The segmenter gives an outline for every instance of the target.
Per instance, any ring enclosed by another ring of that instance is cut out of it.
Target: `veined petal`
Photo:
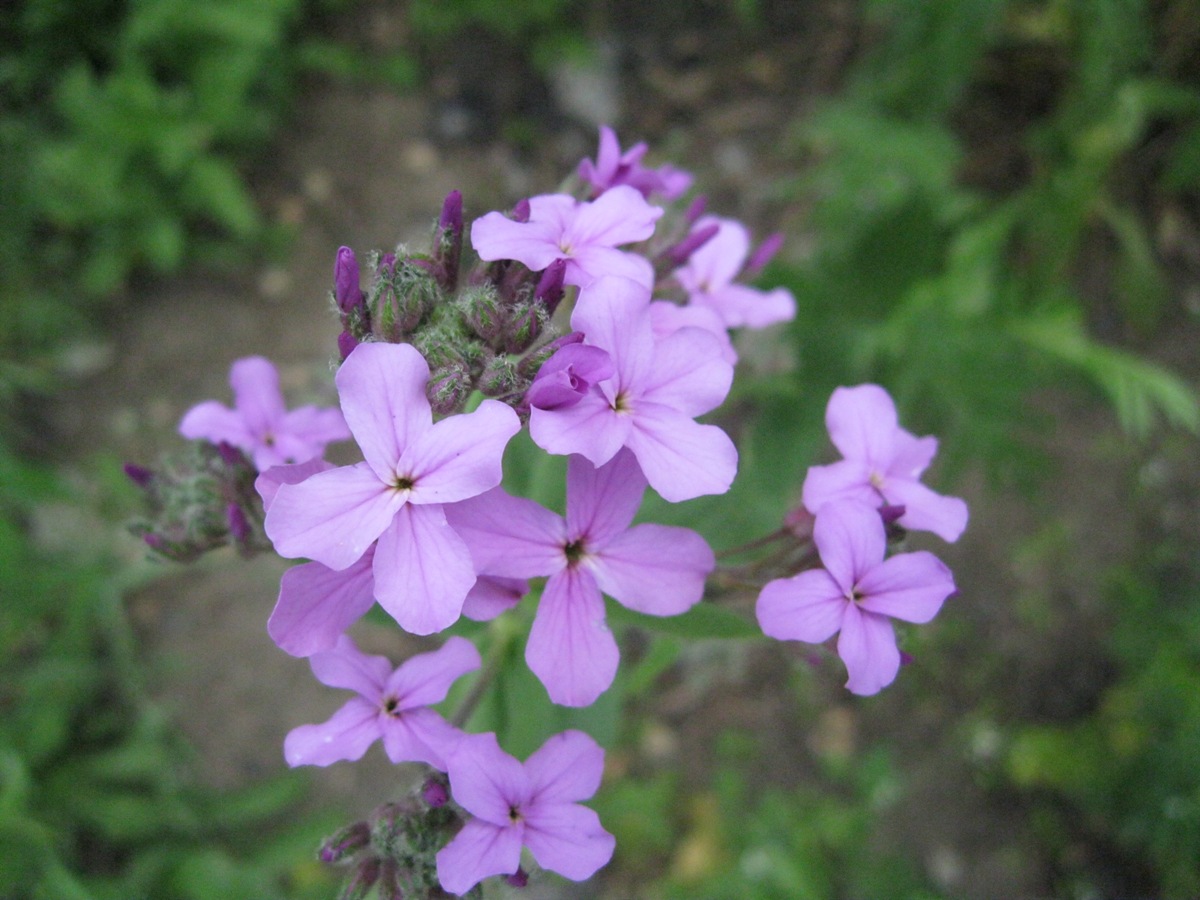
[[[626,415],[616,413],[594,385],[575,405],[549,410],[533,408],[530,415],[530,436],[537,445],[549,453],[557,455],[581,454],[598,466],[607,463],[625,443],[632,428],[631,419]]]
[[[606,464],[597,468],[582,456],[574,455],[568,460],[566,518],[568,539],[573,541],[585,536],[590,546],[602,546],[628,528],[640,506],[647,483],[633,454],[627,450],[621,450]]]
[[[447,519],[467,545],[477,572],[485,574],[521,578],[551,575],[565,566],[566,527],[562,518],[529,499],[513,497],[498,487],[476,497],[443,507]]]
[[[698,424],[689,417],[669,407],[642,401],[636,408],[634,422],[627,444],[634,454],[649,483],[668,502],[678,502],[709,494],[722,494],[729,489],[737,470],[737,451],[729,437],[718,426]]]
[[[530,793],[529,779],[521,763],[500,748],[495,733],[465,735],[447,759],[451,791],[455,801],[478,819],[502,826],[511,825],[510,810],[521,807],[527,802]]]
[[[486,622],[515,607],[528,592],[530,587],[528,582],[522,579],[479,575],[464,601],[462,615],[473,621]]]
[[[683,613],[702,598],[707,575],[716,567],[713,552],[701,536],[690,529],[652,524],[640,524],[617,536],[597,551],[592,570],[601,590],[627,607],[649,615],[668,616]]]
[[[275,466],[261,472],[255,480],[255,488],[262,499],[265,510],[269,511],[279,487],[283,484],[295,484],[303,481],[315,474],[335,468],[333,464],[317,457],[301,463]]]
[[[761,628],[767,636],[781,640],[797,640],[815,644],[822,643],[836,633],[841,626],[844,610],[848,602],[837,584],[824,569],[804,571],[793,577],[770,581],[761,591],[756,604],[756,614]]]
[[[670,406],[691,417],[702,415],[719,406],[727,397],[733,378],[733,366],[723,358],[720,342],[709,332],[701,328],[685,327],[656,342],[653,367],[642,385],[641,400]]]
[[[385,751],[390,761],[397,764],[403,762],[424,762],[441,771],[446,771],[446,757],[457,745],[463,735],[436,712],[425,706],[407,710],[398,715],[380,715],[380,726]]]
[[[855,501],[846,500],[827,503],[819,509],[813,529],[813,538],[824,566],[839,587],[844,597],[851,598],[859,579],[883,560],[886,550],[886,531],[877,509]]]
[[[475,572],[467,546],[447,522],[441,507],[436,505],[416,506],[409,504],[400,509],[389,527],[380,535],[373,568],[376,599],[404,630],[419,635],[434,633],[451,625],[459,618],[465,596],[475,581]]]
[[[525,809],[531,817],[535,808],[553,804],[571,803],[591,798],[599,788],[602,778],[605,752],[595,740],[582,731],[570,730],[552,736],[525,761],[525,769],[530,781],[531,798]]]
[[[955,543],[965,529],[968,521],[968,506],[961,498],[940,495],[917,481],[890,477],[883,483],[882,492],[888,503],[905,506],[905,512],[898,521],[906,529],[932,532],[948,542]]]
[[[737,365],[738,357],[722,319],[715,311],[707,307],[694,305],[681,306],[668,301],[653,301],[650,305],[653,330],[656,340],[660,341],[674,332],[686,327],[700,328],[713,336],[719,344],[721,358],[731,366]]]
[[[291,567],[282,577],[277,602],[267,624],[268,633],[280,648],[294,656],[304,657],[334,647],[339,637],[374,605],[372,564],[374,549],[370,549],[357,561],[342,571],[333,570],[320,563],[312,562]]]
[[[500,826],[474,819],[468,821],[448,844],[436,855],[438,878],[443,889],[452,894],[464,895],[482,879],[496,875],[515,873],[519,867],[522,844],[522,829],[512,825]]]
[[[564,278],[565,283],[586,287],[602,277],[610,276],[619,277],[635,282],[648,290],[654,285],[654,270],[652,264],[645,258],[635,253],[618,250],[607,246],[583,246],[571,254]]]
[[[895,436],[898,426],[896,410],[893,401],[886,391],[877,385],[866,384],[853,387],[839,387],[833,391],[826,412],[826,424],[831,440],[845,458],[867,461],[871,468],[881,472],[887,469],[893,458]]]
[[[574,248],[599,245],[609,247],[646,240],[653,235],[656,223],[663,213],[663,209],[649,204],[637,189],[622,185],[608,189],[593,202],[579,204],[563,238]]]
[[[201,403],[191,408],[184,416],[179,425],[179,433],[188,440],[205,439],[215,444],[223,441],[251,454],[256,444],[256,439],[239,413],[216,401],[209,400]]]
[[[401,459],[401,467],[415,482],[409,497],[410,502],[415,504],[450,503],[475,496],[498,485],[502,476],[501,464],[505,445],[520,428],[520,420],[512,408],[496,400],[484,400],[477,410],[468,414],[451,416],[436,423],[406,450]]]
[[[847,689],[856,694],[865,696],[875,694],[894,680],[899,669],[900,657],[892,624],[886,617],[860,610],[855,604],[847,604],[837,647],[839,655],[847,667],[848,674]]]
[[[307,557],[337,570],[344,569],[360,558],[387,527],[404,503],[404,496],[384,486],[365,462],[318,473],[299,483],[280,485],[265,520],[265,530],[277,553],[286,558]]]
[[[943,603],[956,589],[951,572],[937,557],[925,550],[891,556],[859,579],[858,588],[862,596],[859,605],[863,610],[915,623],[925,623],[932,619],[940,609]]]
[[[435,704],[444,700],[451,686],[461,675],[480,668],[481,658],[474,644],[462,637],[451,636],[439,650],[413,656],[404,662],[388,679],[384,689],[385,694],[396,697],[399,709],[403,710]]]
[[[236,360],[231,368],[230,383],[235,397],[235,408],[252,434],[260,437],[270,431],[274,430],[283,418],[285,411],[284,401],[279,387],[278,372],[273,364],[263,357],[256,356]]]
[[[561,804],[535,810],[526,819],[524,842],[540,866],[574,881],[584,881],[610,861],[615,848],[615,838],[603,828],[597,815],[592,809],[576,804]]]
[[[338,761],[352,761],[360,759],[372,743],[380,737],[378,710],[360,698],[353,698],[336,712],[327,722],[317,725],[304,725],[290,731],[284,741],[284,756],[290,766],[307,765],[325,766]]]
[[[362,451],[365,460],[383,483],[391,484],[395,477],[395,468],[405,448],[412,444],[432,426],[432,416],[425,389],[429,374],[428,364],[413,345],[372,342],[359,344],[341,366],[335,377],[345,421]]]
[[[316,653],[308,659],[314,675],[321,683],[331,687],[352,690],[377,707],[385,684],[392,672],[392,666],[387,657],[363,654],[349,636],[342,635],[337,640],[333,649]]]
[[[640,385],[650,373],[654,355],[654,339],[649,309],[650,292],[647,287],[627,278],[611,276],[599,278],[581,290],[571,321],[572,328],[584,333],[587,344],[600,347],[609,353],[617,373],[611,382],[614,392],[640,392]]]
[[[605,610],[600,591],[591,575],[578,569],[566,569],[548,579],[529,636],[525,656],[528,665],[546,688],[552,701],[565,706],[588,706],[611,685],[619,663],[619,651],[615,640],[605,621]]]

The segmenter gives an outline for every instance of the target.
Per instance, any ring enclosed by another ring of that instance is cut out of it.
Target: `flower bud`
[[[522,199],[516,203],[511,213],[511,217],[515,222],[522,223],[528,222],[531,214],[531,206],[528,199]]]
[[[358,865],[339,895],[339,900],[365,900],[372,890],[379,879],[382,867],[382,861],[378,858],[373,856],[362,860]]]
[[[449,800],[448,786],[443,776],[432,775],[425,783],[422,789],[422,798],[427,805],[432,808],[438,808],[444,806]]]
[[[480,391],[487,397],[500,398],[522,392],[522,382],[516,371],[516,365],[508,356],[500,355],[492,358],[485,366],[478,385]]]
[[[534,299],[540,303],[545,309],[547,318],[552,318],[564,295],[564,280],[567,263],[565,259],[559,259],[552,262],[542,273],[534,292]]]
[[[705,195],[697,195],[689,205],[684,213],[684,217],[689,226],[693,224],[704,214],[707,204],[707,199]]]
[[[672,266],[676,268],[685,264],[695,251],[712,239],[720,231],[720,226],[714,222],[692,232],[676,244],[664,250],[662,255]]]
[[[341,829],[323,841],[318,850],[318,858],[321,862],[329,864],[338,864],[346,862],[370,843],[371,833],[366,821],[357,821]]]
[[[449,364],[432,372],[427,387],[426,392],[434,414],[446,415],[461,411],[472,390],[472,379],[465,363],[458,362]]]
[[[460,262],[463,233],[463,204],[461,191],[455,190],[450,192],[445,199],[434,240],[433,257],[435,263],[434,274],[440,286],[447,292],[453,292],[457,286]]]
[[[765,238],[751,254],[744,267],[741,274],[742,278],[751,279],[758,275],[778,253],[782,246],[784,238],[783,233],[777,232]]]
[[[139,465],[132,463],[127,463],[123,466],[123,470],[127,477],[138,487],[144,489],[149,488],[154,478],[154,474],[151,470]]]
[[[511,874],[505,876],[504,880],[510,886],[516,888],[525,888],[528,884],[528,875],[523,868],[518,867],[517,871]]]
[[[354,335],[347,331],[343,331],[338,336],[337,342],[339,354],[342,361],[348,358],[350,354],[359,343],[359,341]]]
[[[348,314],[364,304],[364,295],[360,288],[360,275],[356,258],[353,250],[346,246],[341,246],[337,253],[334,272],[335,298],[339,310],[344,314]]]

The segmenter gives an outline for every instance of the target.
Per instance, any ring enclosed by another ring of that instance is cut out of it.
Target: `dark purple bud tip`
[[[897,522],[900,518],[904,516],[907,508],[903,505],[891,505],[885,504],[879,508],[879,513],[885,526],[889,526]]]
[[[707,198],[703,195],[699,195],[690,203],[684,215],[685,220],[691,225],[696,221],[704,214],[707,204]]]
[[[443,230],[457,232],[461,232],[463,227],[463,200],[462,193],[458,190],[453,190],[445,198],[439,220],[439,227]]]
[[[904,666],[908,665],[914,662],[914,657],[910,654],[904,651],[900,651],[900,664]]]
[[[141,488],[148,488],[153,479],[153,475],[152,471],[142,466],[132,463],[126,463],[123,467],[124,474],[136,485]]]
[[[742,272],[743,277],[752,278],[761,272],[777,254],[781,248],[784,240],[783,232],[776,232],[763,240],[750,256]]]
[[[226,507],[226,516],[231,536],[237,543],[244,543],[251,536],[251,528],[244,512],[238,504],[232,503]]]
[[[247,464],[247,459],[242,450],[225,441],[221,441],[216,444],[217,452],[222,460],[227,466],[234,467]]]
[[[528,222],[531,214],[531,207],[528,199],[521,199],[512,209],[511,217],[515,222],[524,223]]]
[[[353,250],[346,246],[341,246],[337,253],[334,272],[335,298],[339,309],[344,313],[349,313],[363,303],[363,294],[360,288],[360,274],[356,258]]]
[[[552,317],[564,295],[564,282],[567,263],[565,259],[560,259],[552,262],[542,273],[536,288],[534,296],[545,308],[548,316]]]
[[[318,851],[318,858],[324,863],[335,864],[345,860],[367,846],[371,836],[370,829],[365,821],[359,821],[343,828],[325,840],[321,845]]]
[[[664,252],[664,256],[676,267],[684,265],[693,253],[709,241],[719,232],[720,228],[719,224],[713,223],[691,233],[677,244],[669,248]]]
[[[141,536],[144,542],[150,549],[157,551],[163,551],[166,546],[166,541],[162,536],[152,532],[149,532]]]
[[[522,868],[518,868],[516,872],[505,876],[505,881],[509,886],[517,888],[525,888],[528,884],[528,874]]]
[[[439,777],[434,776],[427,780],[422,789],[422,799],[431,808],[438,808],[443,806],[449,801],[449,794],[446,783]]]
[[[359,342],[354,335],[347,331],[343,331],[338,335],[337,343],[340,356],[343,361],[347,359],[352,351],[358,346]]]

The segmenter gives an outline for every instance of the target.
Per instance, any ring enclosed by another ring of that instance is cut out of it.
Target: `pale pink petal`
[[[968,506],[962,499],[938,494],[917,481],[888,478],[883,485],[882,491],[889,504],[904,506],[905,512],[898,521],[906,529],[932,532],[948,542],[955,543],[965,529],[968,521]]]
[[[419,707],[397,714],[380,716],[380,726],[385,752],[391,762],[398,764],[404,762],[424,762],[441,771],[446,771],[446,757],[457,745],[463,735],[436,712],[426,707]]]
[[[917,437],[903,429],[897,429],[894,447],[894,454],[885,474],[889,476],[915,480],[919,478],[935,457],[938,447],[937,438],[932,436]]]
[[[656,343],[653,368],[641,386],[641,399],[672,407],[689,416],[694,417],[708,412],[720,405],[727,397],[733,378],[733,366],[723,358],[719,341],[708,331],[698,328],[682,328]]]
[[[844,610],[848,602],[838,585],[824,569],[804,571],[790,578],[773,580],[764,586],[757,600],[756,615],[763,632],[770,637],[781,640],[795,640],[818,644],[830,638],[841,626]]]
[[[388,525],[404,503],[403,495],[383,485],[365,462],[318,473],[300,483],[280,485],[265,521],[265,530],[277,553],[286,558],[308,557],[335,569],[344,569],[360,558]]]
[[[721,358],[732,366],[737,364],[738,357],[723,321],[715,311],[706,307],[692,305],[682,306],[666,301],[653,301],[650,305],[654,336],[659,340],[685,327],[700,328],[713,335],[720,347]]]
[[[924,550],[893,556],[868,572],[859,580],[858,589],[862,597],[859,603],[860,609],[915,623],[925,623],[932,619],[940,609],[943,603],[956,589],[951,571],[936,557]]]
[[[727,328],[745,328],[760,329],[795,318],[796,308],[795,299],[791,292],[783,288],[766,291],[738,284],[730,284],[708,293],[690,295],[690,302],[712,309],[719,314]]]
[[[360,759],[373,742],[380,737],[378,709],[360,698],[352,698],[325,723],[316,725],[304,725],[290,731],[284,742],[284,756],[289,766],[310,765],[326,766],[339,761],[352,761]]]
[[[813,538],[824,566],[846,597],[852,596],[859,577],[883,561],[886,550],[886,530],[877,509],[854,501],[847,500],[828,503],[819,509],[813,529]]]
[[[476,820],[468,820],[461,830],[436,856],[438,877],[443,889],[451,894],[464,895],[482,879],[497,875],[515,873],[519,867],[522,846],[521,829],[511,825],[499,826]]]
[[[862,611],[854,604],[847,604],[837,647],[838,653],[847,667],[848,674],[847,689],[856,694],[865,696],[875,694],[894,680],[899,669],[900,656],[891,622],[885,617]]]
[[[480,667],[481,659],[478,650],[468,639],[452,635],[439,650],[413,656],[404,662],[389,678],[384,689],[385,695],[396,698],[400,710],[433,705],[444,700],[450,688],[459,677]]]
[[[729,437],[717,426],[698,424],[686,415],[666,406],[644,402],[635,409],[634,426],[627,441],[649,483],[666,501],[677,502],[705,495],[726,493],[737,472],[737,451]]]
[[[602,591],[630,608],[650,615],[665,616],[681,614],[702,598],[707,575],[715,568],[715,558],[706,541],[697,533],[685,528],[643,523],[623,533],[600,548],[593,563],[592,571]]]
[[[407,448],[400,461],[400,471],[414,480],[409,499],[413,504],[450,503],[475,496],[498,485],[502,478],[501,463],[505,445],[521,428],[520,420],[512,408],[496,400],[484,400],[473,413],[451,416],[438,422]]]
[[[530,587],[527,581],[520,579],[480,575],[464,601],[462,613],[466,618],[479,622],[489,621],[515,607],[528,592]]]
[[[274,365],[264,358],[256,356],[236,360],[231,368],[230,381],[234,394],[236,410],[243,419],[251,433],[260,437],[276,429],[285,414],[284,402],[279,387],[278,373]]]
[[[205,401],[190,409],[184,416],[179,425],[179,434],[188,439],[205,439],[215,444],[223,441],[248,453],[252,453],[257,442],[240,414],[216,401]]]
[[[403,451],[431,427],[432,415],[425,391],[429,371],[426,361],[413,345],[372,342],[359,344],[337,371],[335,379],[345,420],[367,462],[382,482],[390,484],[395,480],[395,467]]]
[[[579,402],[571,406],[548,410],[533,408],[530,415],[530,435],[534,443],[549,453],[559,455],[579,453],[598,466],[607,463],[625,443],[632,428],[632,422],[628,416],[617,414],[594,386]]]
[[[574,455],[568,460],[567,481],[567,538],[572,541],[586,536],[589,547],[600,547],[628,528],[640,506],[647,483],[634,456],[628,450],[621,450],[604,466],[597,468],[582,456]]]
[[[552,575],[566,564],[564,549],[567,542],[565,524],[562,518],[529,499],[513,497],[499,487],[481,495],[443,508],[449,522],[467,544],[477,572],[485,574],[521,578]]]
[[[654,339],[649,309],[650,295],[648,288],[630,279],[612,276],[600,278],[582,290],[571,318],[571,328],[584,333],[586,343],[600,347],[609,353],[616,371],[613,381],[615,391],[640,392],[640,385],[648,376],[654,361]]]
[[[349,636],[341,635],[337,640],[333,649],[316,653],[308,659],[314,675],[321,683],[331,687],[353,690],[372,703],[377,704],[387,680],[392,672],[392,666],[387,657],[363,654]]]
[[[533,271],[545,269],[551,262],[565,255],[557,242],[561,231],[554,223],[533,220],[523,223],[517,223],[500,212],[491,212],[473,222],[470,231],[471,244],[481,259],[486,261],[505,260],[517,260]]]
[[[622,185],[609,189],[593,202],[580,204],[564,235],[565,242],[574,249],[599,245],[609,247],[646,240],[653,235],[656,221],[663,215],[663,209],[649,204],[637,189]]]
[[[851,500],[878,507],[883,502],[880,494],[870,484],[871,471],[864,461],[856,459],[847,459],[828,465],[808,467],[802,491],[802,501],[805,508],[815,515],[826,503],[842,500]]]
[[[550,804],[574,803],[592,797],[599,788],[602,778],[605,752],[595,740],[582,731],[570,730],[552,736],[525,761],[525,770],[529,778],[531,795],[525,810],[532,816],[534,809]]]
[[[704,216],[695,222],[691,230],[693,234],[714,224],[718,226],[716,234],[692,253],[686,264],[676,271],[675,276],[689,293],[707,293],[731,283],[740,273],[750,248],[750,236],[748,230],[739,221],[711,216]]]
[[[568,257],[568,267],[564,276],[565,283],[584,287],[603,277],[609,276],[620,277],[634,282],[649,290],[654,284],[654,270],[652,264],[645,258],[635,253],[622,251],[610,247],[593,245],[580,247]]]
[[[282,577],[277,602],[267,624],[268,633],[280,648],[291,655],[303,657],[332,648],[343,633],[374,605],[372,564],[374,550],[369,550],[360,559],[344,570],[335,571],[315,561],[292,567]]]
[[[321,408],[313,406],[302,406],[290,411],[285,414],[277,431],[280,437],[284,435],[293,435],[308,445],[319,448],[313,455],[319,455],[327,443],[350,439],[351,434],[341,411],[333,408]]]
[[[380,535],[373,568],[376,599],[403,629],[413,634],[424,635],[443,630],[459,618],[464,599],[475,580],[475,572],[467,546],[448,523],[440,505],[416,506],[409,504],[401,508],[388,528]]]
[[[553,239],[556,243],[575,215],[579,202],[569,195],[563,194],[543,194],[529,198],[530,212],[529,222],[547,226],[553,234]]]
[[[599,190],[606,189],[615,174],[620,160],[620,147],[615,133],[608,125],[600,125],[599,130],[599,142],[595,164],[591,159],[586,158],[580,162],[577,172],[580,178]]]
[[[605,621],[605,608],[599,589],[591,575],[576,569],[568,569],[551,577],[545,587],[528,640],[525,656],[528,665],[546,687],[552,701],[565,706],[588,706],[611,685],[619,663],[619,651],[615,640]]]
[[[602,826],[596,813],[589,808],[575,804],[562,804],[532,811],[526,821],[524,842],[540,866],[574,881],[584,881],[610,861],[615,848],[615,839]]]
[[[895,436],[898,428],[896,410],[891,398],[883,388],[871,383],[852,387],[838,387],[832,394],[826,410],[826,424],[831,440],[845,458],[865,461],[874,470],[885,471],[893,457]]]
[[[465,735],[447,759],[451,791],[455,802],[479,819],[501,825],[511,825],[510,811],[525,804],[530,794],[529,779],[521,763],[500,748],[494,733]]]
[[[269,511],[280,485],[285,484],[295,484],[303,481],[316,473],[336,468],[336,465],[319,458],[314,458],[302,463],[274,466],[260,473],[255,482],[255,488],[263,501],[264,509]]]

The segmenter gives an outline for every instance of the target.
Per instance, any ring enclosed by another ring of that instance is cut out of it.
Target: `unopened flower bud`
[[[126,475],[137,487],[145,489],[149,487],[154,478],[153,472],[145,467],[132,463],[127,463],[123,466],[123,470]]]
[[[511,874],[505,876],[505,881],[509,886],[517,888],[523,888],[528,886],[528,875],[523,868],[518,867],[517,871]]]
[[[522,223],[528,222],[531,214],[531,206],[528,199],[522,199],[515,204],[511,213],[511,217],[515,222]]]
[[[707,204],[707,199],[705,195],[697,195],[689,205],[684,214],[684,218],[689,225],[693,224],[704,214]]]
[[[537,340],[546,322],[544,309],[537,304],[526,302],[506,311],[506,321],[502,340],[496,349],[505,354],[522,354]]]
[[[341,360],[343,361],[348,358],[351,352],[358,346],[359,342],[354,335],[347,331],[343,331],[338,335],[337,344]]]
[[[662,256],[669,261],[672,267],[679,267],[684,265],[695,251],[712,239],[720,231],[720,226],[714,222],[692,232],[676,244],[664,250]]]
[[[242,450],[225,441],[220,441],[215,445],[218,453],[222,461],[231,468],[242,466],[247,466],[250,464],[248,459]]]
[[[422,798],[427,805],[432,808],[438,808],[443,806],[449,801],[449,793],[447,784],[443,776],[433,775],[426,781],[422,789]]]
[[[580,343],[584,340],[585,336],[582,332],[572,332],[555,339],[529,353],[520,361],[518,371],[523,377],[532,377],[536,375],[544,364],[549,359],[560,349],[571,344]]]
[[[520,392],[521,381],[516,370],[516,365],[510,357],[503,355],[498,355],[488,361],[479,380],[478,388],[486,397],[499,398]]]
[[[237,503],[229,503],[226,508],[226,516],[231,536],[236,543],[243,544],[251,537],[252,531],[251,527],[242,508]]]
[[[781,248],[784,240],[784,235],[779,231],[765,238],[751,254],[742,271],[741,277],[751,279],[758,275],[770,262],[777,254]]]
[[[534,299],[544,307],[548,318],[552,318],[564,295],[564,280],[567,264],[566,259],[559,259],[554,261],[542,272],[534,293]]]
[[[368,824],[364,821],[358,821],[341,829],[323,841],[318,850],[318,857],[321,862],[329,864],[337,864],[346,862],[370,843],[371,833]]]
[[[344,314],[349,314],[364,303],[364,295],[360,288],[360,274],[354,251],[346,246],[341,246],[337,253],[334,272],[335,298],[339,310]]]
[[[457,285],[459,270],[463,232],[463,204],[461,191],[453,190],[445,198],[434,241],[433,256],[435,263],[435,276],[443,289],[452,293]]]
[[[339,896],[339,900],[364,900],[371,892],[380,877],[383,862],[378,857],[368,857],[359,863]]]
[[[461,410],[472,390],[472,380],[467,366],[462,363],[452,363],[433,372],[427,385],[426,393],[434,413],[440,415],[448,415]]]
[[[895,505],[885,504],[879,508],[879,513],[885,525],[889,526],[898,521],[906,513],[906,508],[903,504]]]

